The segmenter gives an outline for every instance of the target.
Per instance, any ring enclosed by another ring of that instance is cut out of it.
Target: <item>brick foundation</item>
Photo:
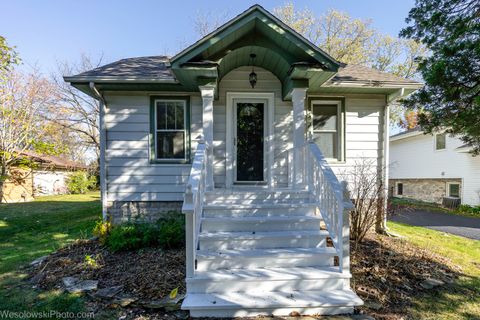
[[[167,212],[176,211],[181,212],[182,202],[148,201],[114,201],[107,203],[107,216],[112,222],[116,224],[124,222],[133,222],[137,221],[150,222],[154,222],[166,215]]]
[[[442,204],[442,200],[447,194],[447,182],[456,182],[461,184],[461,179],[390,179],[389,182],[390,195],[401,198],[401,197]],[[397,183],[403,183],[403,195],[397,195]],[[460,190],[460,195],[462,191]]]

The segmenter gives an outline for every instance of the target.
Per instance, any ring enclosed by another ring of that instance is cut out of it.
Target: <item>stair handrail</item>
[[[304,169],[305,171],[304,175],[307,188],[314,196],[314,200],[321,214],[338,255],[340,272],[349,271],[349,213],[353,206],[346,188],[346,182],[340,183],[318,146],[314,141],[308,141],[303,148]]]
[[[206,143],[201,139],[198,143],[188,180],[186,186],[182,211],[185,215],[186,256],[186,274],[187,278],[193,277],[195,272],[196,250],[198,246],[198,236],[200,232],[200,226],[204,200],[204,195],[206,183]]]

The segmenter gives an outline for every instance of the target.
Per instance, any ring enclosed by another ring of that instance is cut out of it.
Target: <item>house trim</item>
[[[154,96],[150,96],[150,109],[149,118],[150,122],[149,145],[149,156],[150,164],[191,164],[191,125],[190,96],[166,96],[156,95]],[[163,101],[161,100],[178,101],[185,101],[185,132],[186,130],[185,139],[185,158],[177,160],[171,159],[157,159],[156,156],[156,145],[155,147],[156,139],[155,137],[156,133],[156,109],[156,101]]]

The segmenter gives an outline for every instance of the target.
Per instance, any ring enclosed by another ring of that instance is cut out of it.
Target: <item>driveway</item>
[[[418,209],[415,210],[401,211],[390,217],[391,221],[399,222],[415,226],[419,226],[461,236],[472,239],[480,240],[480,218],[474,218],[448,214],[439,212],[426,211]]]

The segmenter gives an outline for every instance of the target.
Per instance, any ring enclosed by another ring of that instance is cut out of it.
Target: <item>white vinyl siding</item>
[[[353,166],[363,163],[368,163],[373,170],[383,171],[384,166],[383,161],[385,101],[385,96],[381,95],[353,94],[345,94],[345,136],[344,140],[345,156],[345,161],[331,161],[330,165],[337,176],[341,179],[348,179]]]
[[[473,157],[468,153],[458,152],[456,149],[464,144],[460,139],[446,135],[446,149],[441,152],[437,152],[433,146],[435,146],[435,139],[433,135],[425,135],[421,134],[419,135],[390,142],[390,179],[461,179],[461,186],[460,188],[462,203],[472,205],[480,205],[480,157]]]
[[[127,95],[106,93],[107,107],[105,119],[107,131],[106,160],[107,172],[107,201],[183,201],[183,194],[190,170],[190,164],[159,164],[150,162],[150,118],[149,114],[150,96],[146,94]],[[332,96],[332,99],[345,98],[345,141],[345,160],[330,162],[335,173],[348,171],[358,161],[365,158],[371,160],[372,166],[382,169],[383,145],[383,123],[385,100],[383,95],[358,95]],[[288,160],[292,147],[293,120],[292,115],[292,101],[282,101],[281,83],[272,73],[257,67],[258,81],[254,91],[259,92],[273,92],[275,96],[273,113],[274,151],[272,174],[274,187],[288,187]],[[251,70],[247,67],[241,67],[227,74],[219,83],[219,97],[214,102],[213,142],[214,146],[214,180],[216,188],[225,187],[226,92],[252,92],[247,76]],[[197,139],[202,132],[202,101],[199,94],[190,94],[190,119],[191,155],[195,153]]]
[[[150,95],[120,95],[106,93],[107,106],[105,120],[107,132],[106,151],[106,165],[107,201],[183,201],[183,194],[190,170],[191,164],[158,164],[150,162]],[[190,131],[193,153],[196,148],[195,140],[202,131],[202,104],[200,96],[195,94],[190,97],[191,112]]]

